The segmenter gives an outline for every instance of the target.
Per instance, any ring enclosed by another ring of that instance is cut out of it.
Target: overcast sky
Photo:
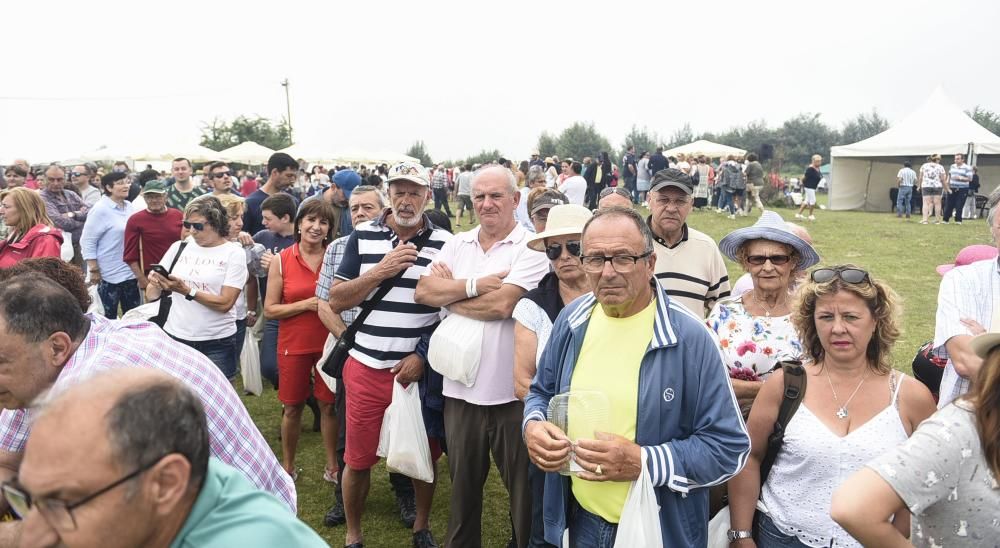
[[[54,159],[109,145],[197,142],[203,122],[245,114],[277,118],[285,114],[284,78],[289,78],[295,142],[334,149],[350,146],[403,152],[415,139],[423,139],[433,159],[460,158],[493,147],[514,158],[524,158],[544,129],[556,134],[575,120],[591,121],[617,146],[634,123],[667,137],[688,121],[695,131],[718,131],[759,118],[775,125],[800,112],[820,112],[824,121],[839,127],[845,120],[874,107],[892,122],[919,105],[939,83],[963,109],[978,104],[1000,112],[1000,30],[1000,3],[995,0],[939,2],[881,0],[817,2],[799,0],[666,2],[503,1],[483,2],[288,1],[56,2],[5,2],[1,54],[4,78],[0,90],[0,158]]]

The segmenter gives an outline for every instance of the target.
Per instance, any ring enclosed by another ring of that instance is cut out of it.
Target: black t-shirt
[[[667,158],[663,154],[655,153],[650,156],[648,166],[651,176],[662,170],[667,168],[669,164]]]
[[[804,188],[811,189],[816,189],[822,177],[818,169],[810,165],[806,170],[802,181]]]
[[[278,255],[281,251],[291,246],[295,241],[295,235],[283,236],[269,230],[261,230],[253,236],[255,242],[264,246],[266,250],[274,255]],[[267,277],[259,277],[259,290],[262,302],[266,295]]]

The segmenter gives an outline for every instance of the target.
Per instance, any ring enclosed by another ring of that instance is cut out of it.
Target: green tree
[[[433,161],[427,152],[423,140],[417,140],[408,149],[405,154],[412,157],[419,159],[421,164],[426,167],[430,167],[434,165]]]
[[[537,149],[542,158],[549,157],[557,154],[557,139],[546,131],[543,131],[538,139]]]
[[[220,151],[247,141],[253,141],[263,146],[276,150],[282,149],[291,145],[290,130],[286,119],[275,122],[269,119],[259,116],[253,118],[241,115],[227,123],[217,118],[202,127],[200,144],[215,151]]]
[[[1000,115],[994,112],[977,105],[970,111],[965,112],[975,121],[994,134],[1000,136]]]
[[[471,156],[462,161],[463,165],[470,164],[483,164],[495,162],[500,158],[503,157],[502,153],[497,149],[489,150],[483,149],[478,153]]]
[[[649,130],[646,126],[639,128],[633,124],[630,131],[625,137],[622,147],[618,155],[619,159],[623,157],[627,151],[628,146],[635,145],[637,160],[644,150],[653,153],[662,142],[658,134]]]
[[[873,109],[870,114],[860,113],[854,118],[845,123],[840,133],[840,142],[846,144],[854,143],[871,137],[889,129],[889,122],[878,114],[877,110]]]
[[[839,134],[821,121],[819,113],[802,113],[784,122],[781,127],[779,141],[780,149],[776,148],[776,153],[783,162],[803,167],[808,164],[813,154],[820,154],[828,162],[830,149],[839,139]]]
[[[667,149],[687,144],[696,140],[694,133],[691,127],[690,123],[686,123],[672,134],[670,141],[665,144],[665,148]]]
[[[575,161],[579,161],[586,156],[596,157],[602,151],[610,153],[612,149],[607,138],[597,132],[593,123],[576,122],[561,132],[557,140],[556,152],[560,158],[572,157]]]

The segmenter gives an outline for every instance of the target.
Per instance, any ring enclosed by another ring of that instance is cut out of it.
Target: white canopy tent
[[[267,163],[269,158],[275,151],[253,141],[246,141],[244,142],[223,150],[218,153],[221,158],[227,161],[250,165],[262,165]]]
[[[166,161],[170,161],[176,158],[186,158],[193,162],[209,162],[222,159],[221,153],[200,145],[194,144],[174,144],[150,147],[143,151],[129,155],[131,158],[137,161],[157,160]]]
[[[385,151],[363,149],[358,147],[335,149],[308,144],[295,144],[281,150],[296,159],[303,159],[310,163],[325,164],[362,164],[373,165],[385,163],[390,165],[406,161],[420,163],[418,159],[402,154]]]
[[[974,121],[949,99],[939,86],[920,107],[886,131],[856,143],[831,148],[831,178],[837,182],[830,187],[829,208],[838,210],[861,209],[873,211],[890,211],[893,205],[890,199],[890,190],[896,186],[896,175],[904,161],[910,161],[914,170],[918,170],[927,157],[935,153],[943,156],[942,163],[947,166],[952,160],[946,156],[958,153],[967,154],[969,163],[977,165],[983,185],[979,193],[988,194],[995,187],[1000,176],[1000,138]]]
[[[334,164],[336,161],[332,148],[328,147],[317,146],[313,144],[306,144],[298,143],[277,151],[288,154],[295,159],[302,159],[310,163],[325,164]]]
[[[701,139],[688,144],[672,148],[663,152],[664,156],[676,156],[679,154],[689,155],[690,154],[699,154],[711,158],[718,158],[730,155],[738,156],[745,155],[747,151],[737,148]]]

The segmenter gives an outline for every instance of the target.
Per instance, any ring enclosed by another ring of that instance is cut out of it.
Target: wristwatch
[[[185,297],[187,300],[191,301],[195,300],[195,297],[197,293],[197,288],[196,290],[193,286]]]
[[[738,540],[744,539],[748,539],[752,538],[752,531],[748,530],[727,530],[727,537],[730,542],[734,542]]]

